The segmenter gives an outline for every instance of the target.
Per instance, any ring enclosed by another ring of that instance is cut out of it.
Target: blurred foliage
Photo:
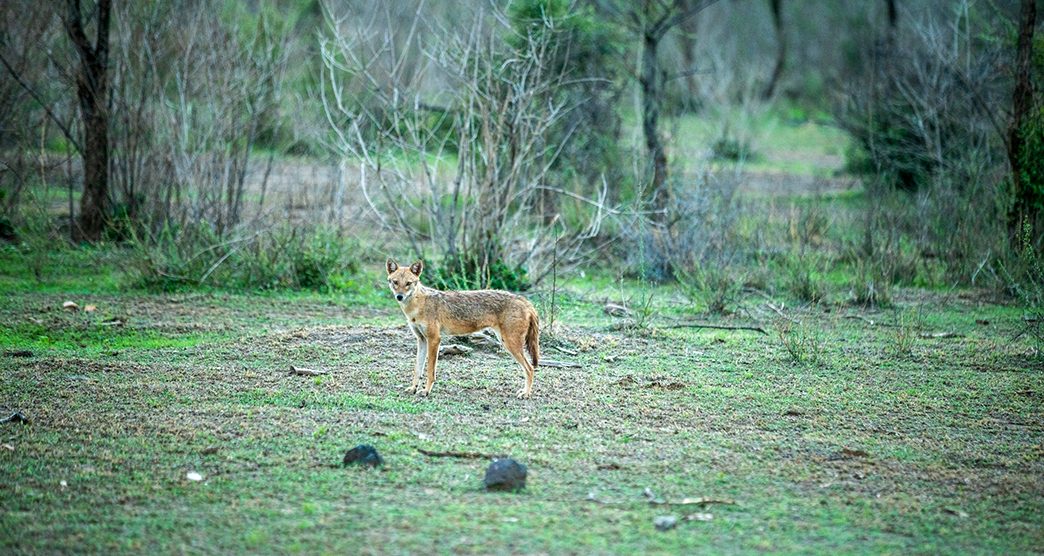
[[[164,291],[203,286],[237,289],[272,289],[283,288],[328,291],[343,289],[360,269],[355,242],[330,229],[321,227],[313,229],[285,226],[256,232],[233,240],[223,239],[208,225],[181,227],[166,226],[156,235],[147,239],[136,236],[131,243],[133,255],[130,262],[136,277],[134,284],[149,289]]]
[[[1044,103],[1041,103],[1022,127],[1022,133],[1024,140],[1023,147],[1019,155],[1021,163],[1022,179],[1027,188],[1031,199],[1029,205],[1039,211],[1044,211]]]
[[[425,267],[425,278],[429,285],[438,289],[453,290],[483,289],[488,288],[519,292],[528,290],[531,285],[528,280],[527,271],[524,266],[513,266],[501,260],[485,263],[474,257],[460,255],[444,260],[439,264]]]
[[[570,0],[517,0],[511,4],[508,12],[513,33],[508,36],[509,43],[518,51],[544,44],[551,52],[549,73],[564,75],[563,83],[554,92],[557,101],[564,101],[569,111],[548,134],[547,143],[551,152],[560,149],[554,168],[563,182],[600,183],[602,177],[617,181],[624,173],[623,158],[618,142],[622,122],[617,109],[623,81],[621,61],[627,47],[626,37],[590,4],[579,4]]]

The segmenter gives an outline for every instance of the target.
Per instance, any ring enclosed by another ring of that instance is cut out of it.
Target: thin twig
[[[769,333],[759,326],[733,325],[720,325],[700,323],[678,323],[676,324],[665,325],[660,328],[674,329],[679,328],[714,329],[727,330],[745,330],[758,332],[767,335]]]
[[[441,457],[465,459],[495,459],[507,457],[503,455],[493,455],[475,452],[445,451],[432,451],[421,448],[415,448],[422,454],[431,457]]]
[[[861,315],[847,315],[843,318],[850,319],[855,319],[863,321],[872,326],[892,327],[896,328],[900,326],[896,324],[878,322],[868,318]]]

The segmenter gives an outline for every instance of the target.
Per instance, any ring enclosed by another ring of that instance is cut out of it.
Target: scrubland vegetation
[[[579,0],[140,2],[10,0],[0,10],[0,416],[21,415],[0,425],[0,547],[13,552],[465,552],[469,553],[1032,552],[1040,549],[1044,486],[1044,218],[1044,37],[1033,0],[896,2]],[[529,296],[542,316],[541,356],[563,365],[538,367],[532,400],[514,399],[519,373],[506,353],[478,337],[457,340],[475,350],[442,359],[431,399],[407,395],[414,343],[383,280],[385,258],[425,260],[424,283],[438,288],[501,288]],[[482,469],[497,455],[510,455],[529,466],[529,487],[514,494],[481,491]],[[377,446],[386,463],[378,470],[343,469],[340,456],[360,442]],[[315,377],[288,374],[291,365],[320,370]],[[668,531],[653,525],[662,515],[678,520]]]

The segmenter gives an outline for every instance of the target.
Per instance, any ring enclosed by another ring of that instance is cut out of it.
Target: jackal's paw
[[[430,388],[422,390],[419,390],[419,394],[423,397],[428,397],[430,394],[431,390]]]
[[[516,397],[519,399],[529,399],[530,397],[530,392],[526,391],[525,387],[517,392]]]
[[[418,386],[416,384],[412,384],[404,388],[405,393],[410,394],[415,394],[417,391]]]

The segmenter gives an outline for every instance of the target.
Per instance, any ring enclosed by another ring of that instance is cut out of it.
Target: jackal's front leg
[[[440,342],[440,336],[436,325],[435,327],[430,327],[425,337],[427,349],[426,364],[426,385],[422,392],[424,396],[429,395],[434,383],[436,376],[436,367]]]
[[[420,385],[420,379],[424,369],[425,361],[427,350],[427,342],[424,336],[419,333],[416,329],[413,329],[417,340],[417,352],[416,363],[414,371],[413,378],[411,385],[407,388],[407,392],[412,394],[417,392]]]

